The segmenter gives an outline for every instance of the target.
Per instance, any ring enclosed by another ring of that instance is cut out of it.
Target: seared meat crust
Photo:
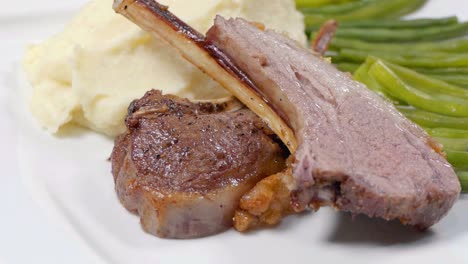
[[[112,168],[118,196],[123,205],[130,211],[140,215],[143,228],[148,232],[161,237],[184,238],[205,236],[222,231],[231,226],[234,212],[238,205],[240,197],[260,180],[283,169],[284,165],[285,152],[275,140],[275,136],[261,120],[248,109],[225,113],[223,104],[195,103],[169,95],[164,96],[158,91],[150,91],[143,98],[132,103],[126,121],[128,132],[118,137],[112,155]]]

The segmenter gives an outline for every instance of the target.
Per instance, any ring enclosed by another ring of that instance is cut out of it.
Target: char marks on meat
[[[346,74],[339,71],[320,57],[304,49],[287,37],[269,30],[263,32],[243,19],[216,18],[215,25],[207,34],[207,40],[222,50],[255,84],[266,95],[275,95],[266,98],[277,108],[282,110],[296,135],[298,145],[293,166],[294,185],[292,195],[294,209],[299,212],[309,206],[314,207],[329,203],[344,211],[387,219],[399,219],[402,223],[424,228],[430,227],[444,216],[459,197],[460,185],[454,170],[444,158],[431,147],[431,140],[426,133],[403,116],[390,104],[370,91],[363,85],[353,80]]]
[[[131,104],[126,121],[128,132],[117,138],[111,159],[117,194],[123,205],[130,211],[139,214],[144,230],[159,237],[180,238],[200,237],[217,233],[232,226],[232,219],[241,196],[253,187],[259,180],[282,170],[285,165],[284,159],[287,152],[275,140],[276,136],[258,117],[246,108],[235,111],[225,111],[226,104],[195,103],[170,95],[162,95],[160,91],[153,90]]]

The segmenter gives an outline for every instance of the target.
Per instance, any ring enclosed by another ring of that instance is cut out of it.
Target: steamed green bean
[[[310,28],[319,25],[328,20],[332,18],[340,22],[350,21],[354,21],[366,19],[379,18],[393,18],[402,16],[412,12],[416,10],[424,4],[428,0],[414,0],[410,1],[404,0],[388,0],[384,1],[371,1],[366,5],[353,11],[344,14],[340,14],[335,16],[331,16],[326,14],[305,14],[305,21],[306,27]]]
[[[468,139],[468,130],[459,129],[447,128],[426,128],[426,130],[430,135],[435,137],[452,138],[464,139]]]
[[[420,28],[424,28],[438,26],[442,26],[453,25],[458,23],[458,19],[455,15],[450,17],[438,18],[427,18],[407,20],[395,19],[378,19],[347,22],[340,24],[340,28],[368,28],[391,29],[397,29]]]
[[[448,128],[464,130],[468,130],[468,118],[464,118],[447,116],[431,112],[426,111],[409,106],[400,106],[396,105],[397,109],[407,117],[414,122],[419,125],[428,128]]]
[[[468,33],[468,22],[461,23],[444,26],[410,29],[386,29],[352,28],[342,28],[337,31],[336,36],[342,38],[348,38],[376,42],[414,42],[440,40],[463,36]]]
[[[389,91],[382,86],[374,77],[369,74],[370,69],[377,59],[371,57],[364,63],[355,71],[353,76],[355,80],[365,84],[369,89],[380,95],[380,96],[389,100],[394,104],[402,105],[407,104],[395,96]]]
[[[427,74],[427,75],[440,80],[444,81],[448,83],[462,87],[468,88],[468,75],[455,74],[449,75],[451,74]],[[467,92],[468,94],[468,89],[465,89]]]
[[[444,138],[434,137],[437,141],[443,145],[444,149],[450,149],[454,151],[458,151],[467,152],[468,150],[468,139],[462,139]],[[466,161],[467,163],[468,161],[468,160]]]
[[[356,0],[295,0],[297,8],[301,8],[318,7],[330,5],[342,4],[350,2],[356,2]]]
[[[384,63],[390,69],[403,81],[407,84],[414,87],[418,87],[420,90],[434,94],[457,96],[455,97],[466,99],[468,102],[468,89],[461,88],[450,84],[440,80],[418,73],[415,71],[396,65],[389,63]]]
[[[409,85],[404,82],[384,64],[380,61],[378,61],[372,65],[369,70],[369,74],[373,77],[387,90],[394,96],[401,100],[406,102],[411,105],[429,111],[445,115],[457,117],[468,117],[468,101],[452,96],[448,95],[432,94]]]
[[[345,3],[335,3],[327,5],[319,6],[306,6],[302,5],[298,6],[300,11],[306,14],[313,14],[328,15],[332,16],[335,15],[344,14],[356,10],[365,6],[369,4],[372,0],[363,0],[359,1],[348,1]],[[331,2],[333,1],[327,0]],[[377,0],[373,0],[375,2]],[[323,0],[321,1],[327,1]]]
[[[448,75],[468,75],[468,67],[464,67],[466,68],[413,68],[414,70],[423,74],[427,74],[429,75],[433,74]]]
[[[336,65],[338,69],[344,72],[348,72],[353,73],[359,68],[360,64],[354,63],[348,63],[344,62],[342,63],[337,63]]]
[[[447,155],[447,159],[452,165],[453,166],[460,169],[468,169],[468,152],[466,151],[459,151],[447,149],[443,151],[445,151]]]
[[[411,50],[415,50],[419,52],[425,52],[429,51],[444,52],[451,53],[468,52],[468,39],[459,39],[449,40],[438,42],[429,42],[407,43],[373,43],[360,40],[343,38],[335,37],[331,44],[331,48],[336,50],[343,49],[356,49],[365,51],[366,50],[378,51],[399,52]]]
[[[458,171],[456,171],[462,187],[462,192],[468,192],[468,171],[456,170]]]
[[[409,67],[432,68],[442,68],[446,67],[451,68],[459,68],[468,67],[468,54],[452,54],[436,52],[438,53],[428,53],[426,54],[422,53],[418,54],[418,51],[414,51],[410,50],[399,54],[395,52],[373,51],[366,51],[347,49],[342,49],[337,56],[334,56],[338,61],[359,63],[365,61],[368,56],[370,55],[378,57],[395,64]]]

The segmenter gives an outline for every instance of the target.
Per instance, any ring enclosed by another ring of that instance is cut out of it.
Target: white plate
[[[337,213],[329,209],[322,209],[319,213],[287,218],[278,228],[259,231],[244,235],[231,231],[204,239],[178,241],[161,239],[147,235],[140,228],[137,217],[127,212],[119,203],[114,192],[108,159],[112,146],[112,140],[86,131],[74,131],[71,135],[59,137],[50,136],[39,128],[28,112],[24,99],[27,92],[21,92],[25,84],[18,69],[24,47],[29,42],[44,38],[59,30],[72,13],[65,10],[78,6],[84,1],[69,1],[65,4],[56,4],[57,1],[42,1],[40,6],[34,0],[13,2],[6,11],[0,12],[0,117],[2,121],[1,138],[3,149],[1,156],[4,181],[0,187],[0,204],[3,210],[0,222],[0,263],[117,263],[255,263],[306,263],[327,261],[327,263],[440,263],[468,263],[464,250],[468,242],[468,229],[465,224],[468,217],[468,200],[463,196],[447,217],[427,233],[419,233],[398,224],[358,217],[354,220],[347,214]],[[431,0],[429,5],[417,16],[444,16],[457,14],[463,19],[467,19],[468,3],[454,0]]]

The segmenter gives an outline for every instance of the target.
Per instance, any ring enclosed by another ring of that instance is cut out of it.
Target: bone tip
[[[124,0],[114,0],[113,7],[113,9],[117,11],[122,3],[123,3]]]
[[[218,14],[217,14],[215,18],[215,22],[223,23],[227,21],[222,15]]]

